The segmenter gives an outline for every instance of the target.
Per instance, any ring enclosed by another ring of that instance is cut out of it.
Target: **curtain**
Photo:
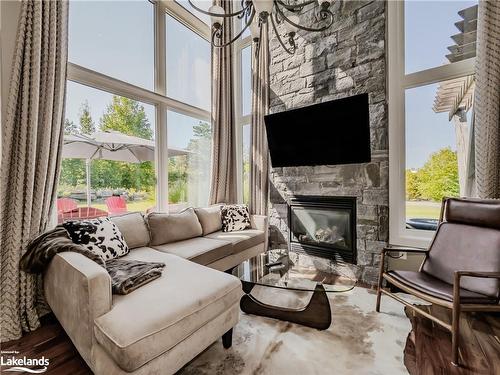
[[[267,140],[264,120],[264,116],[268,113],[269,107],[269,49],[268,22],[262,24],[259,42],[256,46],[257,50],[253,53],[252,70],[252,105],[251,128],[250,182],[250,211],[254,214],[263,215],[267,215],[268,209],[269,179],[269,158]]]
[[[467,159],[465,171],[466,175],[465,178],[465,187],[464,189],[466,197],[476,197],[475,176],[475,143],[474,139],[475,135],[475,113],[473,107],[469,127],[468,140],[467,155]]]
[[[475,169],[476,187],[479,198],[500,198],[500,2],[494,1],[480,1],[478,12],[477,45],[476,70],[476,83],[474,103],[475,117],[474,131],[475,135]]]
[[[212,47],[212,113],[213,135],[212,160],[212,168],[210,202],[212,204],[224,202],[235,203],[237,199],[236,174],[235,119],[233,100],[234,96],[234,90],[232,72],[232,47],[230,45],[220,48]],[[232,34],[232,27],[230,19],[225,19],[222,31],[222,44],[229,42]],[[214,4],[222,7],[226,14],[232,11],[231,1],[215,0]]]
[[[37,310],[37,278],[19,271],[19,261],[28,240],[46,229],[55,200],[62,146],[67,54],[67,31],[68,1],[41,1],[27,0],[22,2],[16,42],[16,51],[14,56],[6,114],[2,127],[1,196],[0,217],[1,223],[0,238],[1,271],[0,284],[2,292],[0,318],[2,342],[19,338],[23,331],[31,331],[39,327],[39,316]]]

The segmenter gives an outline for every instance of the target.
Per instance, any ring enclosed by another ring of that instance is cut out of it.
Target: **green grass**
[[[415,201],[406,201],[406,218],[425,218],[438,219],[439,217],[441,204],[437,202]]]

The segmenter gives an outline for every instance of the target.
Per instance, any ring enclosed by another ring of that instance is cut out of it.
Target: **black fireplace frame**
[[[349,196],[314,196],[296,195],[288,197],[287,202],[287,210],[289,234],[288,243],[288,249],[291,251],[309,254],[320,257],[354,264],[357,264],[357,222],[356,218],[357,214],[357,198]],[[292,207],[300,207],[329,209],[347,209],[352,210],[350,217],[352,250],[347,250],[330,246],[319,246],[293,240],[292,225]]]

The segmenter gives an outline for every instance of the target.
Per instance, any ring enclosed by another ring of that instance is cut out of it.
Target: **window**
[[[90,137],[98,132],[118,132],[144,140],[143,145],[154,144],[155,114],[154,106],[75,83],[70,81],[67,85],[65,123],[65,138],[75,136],[74,142],[64,145],[61,173],[57,197],[71,199],[79,206],[86,206],[90,197],[91,206],[106,211],[112,211],[108,198],[115,196],[120,197],[124,200],[127,210],[144,212],[156,206],[156,181],[153,153],[141,156],[138,160],[132,153],[116,153],[116,157],[111,156],[112,160],[101,158],[97,147],[87,150],[88,146],[80,136]],[[95,159],[91,155],[98,155]]]
[[[167,95],[177,100],[206,110],[210,110],[211,100],[211,61],[210,57],[211,51],[210,44],[200,36],[183,25],[167,14],[166,22],[167,26]]]
[[[210,156],[211,133],[210,118],[210,62],[209,27],[174,1],[136,1],[83,3],[71,0],[69,23],[70,34],[65,134],[62,171],[58,192],[60,211],[78,206],[75,212],[80,218],[113,214],[113,210],[140,211],[144,212],[154,209],[164,211],[169,209],[168,201],[204,206],[208,200],[208,177],[211,171]],[[100,152],[82,155],[82,150],[72,151],[68,146],[83,137],[91,138],[93,143],[100,142]],[[118,138],[128,142],[128,146],[115,150]],[[112,205],[106,204],[106,199],[114,196]],[[140,149],[133,149],[135,142],[140,144]],[[200,181],[205,182],[202,190]]]
[[[469,156],[470,124],[474,84],[475,28],[477,24],[477,2],[463,1],[433,2],[405,1],[388,3],[389,138],[390,166],[390,242],[397,245],[426,246],[430,240],[437,225],[442,198],[446,196],[467,195],[467,161]]]
[[[147,1],[120,2],[106,1],[71,1],[69,9],[69,61],[87,68],[150,90],[154,88],[154,5]]]
[[[210,123],[206,121],[171,111],[168,111],[167,118],[168,129],[169,167],[169,202],[171,211],[178,211],[189,206],[199,207],[208,205],[209,196],[208,181],[210,181],[211,163],[211,153],[212,131]]]
[[[252,93],[251,84],[251,76],[252,72],[251,67],[251,54],[252,48],[249,46],[242,49],[241,52],[241,93],[242,101],[241,106],[242,116],[250,115],[251,111],[251,97]]]
[[[475,37],[470,34],[475,32],[477,16],[477,1],[455,1],[425,2],[427,1],[406,1],[404,6],[405,18],[405,70],[407,74],[473,57],[475,56]]]

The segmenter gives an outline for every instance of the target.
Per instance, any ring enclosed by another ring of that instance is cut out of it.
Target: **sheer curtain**
[[[232,47],[229,45],[221,48],[212,47],[212,116],[213,132],[212,165],[210,203],[213,204],[222,202],[235,203],[237,199],[236,174],[235,121],[234,107],[233,103],[234,89],[232,71]],[[230,39],[232,34],[232,26],[229,19],[225,19],[221,44],[227,43]],[[215,0],[214,5],[222,6],[226,14],[232,12],[232,1]]]
[[[480,1],[478,14],[476,73],[476,83],[474,103],[475,118],[474,123],[475,175],[477,195],[481,198],[500,198],[500,1]]]
[[[49,223],[51,210],[55,202],[62,146],[67,54],[67,35],[68,1],[23,1],[21,7],[6,113],[2,126],[2,159],[1,164],[0,211],[1,297],[1,342],[19,338],[23,331],[31,331],[39,327],[39,316],[37,310],[37,278],[19,271],[19,260],[29,239],[45,230]]]
[[[251,133],[250,178],[250,209],[251,213],[261,215],[267,215],[268,207],[269,183],[269,158],[267,140],[264,119],[269,110],[269,48],[268,23],[264,23],[261,28],[261,33],[259,42],[257,46],[258,50],[254,51],[254,55],[252,65],[252,100]]]

